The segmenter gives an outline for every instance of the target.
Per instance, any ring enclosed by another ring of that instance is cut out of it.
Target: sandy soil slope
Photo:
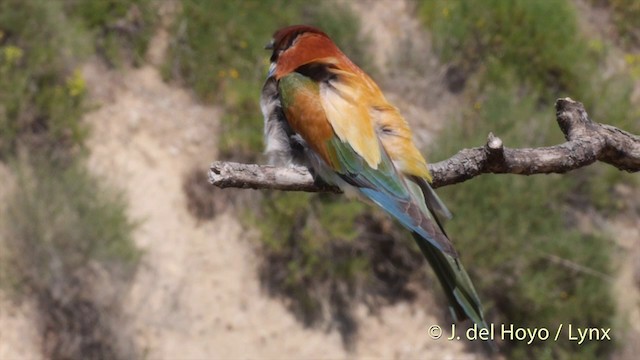
[[[41,359],[40,353],[41,339],[38,333],[37,328],[34,324],[37,320],[37,315],[34,302],[30,301],[19,303],[10,297],[4,290],[0,289],[0,359]],[[9,168],[4,164],[0,162],[0,179],[2,179],[2,184],[0,184],[0,219],[2,219],[4,209],[1,207],[5,202],[6,196],[8,196],[15,183],[15,179]],[[3,248],[2,232],[0,228],[0,263],[6,253]],[[0,274],[1,281],[3,274]],[[4,271],[1,266],[0,271]]]
[[[43,358],[40,352],[41,346],[41,338],[38,332],[37,328],[34,324],[37,319],[35,305],[31,302],[24,302],[21,304],[17,304],[0,291],[0,359],[6,360],[17,359],[32,359],[34,360]]]

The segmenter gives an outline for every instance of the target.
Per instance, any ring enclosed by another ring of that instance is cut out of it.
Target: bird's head
[[[308,25],[293,25],[291,26],[285,27],[278,30],[274,33],[273,37],[264,49],[272,50],[271,62],[277,62],[278,58],[285,52],[287,51],[295,45],[299,39],[303,39],[312,34],[319,35],[328,38],[326,34],[319,29]]]
[[[276,74],[276,77],[294,70],[295,68],[312,60],[341,53],[328,36],[328,35],[319,29],[308,25],[293,25],[279,29],[275,32],[271,41],[264,48],[273,51],[270,59],[271,63],[269,71],[269,76]]]

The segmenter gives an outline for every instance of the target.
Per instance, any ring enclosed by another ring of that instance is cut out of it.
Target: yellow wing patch
[[[337,80],[321,85],[320,92],[321,102],[326,114],[327,118],[336,134],[340,140],[349,144],[367,163],[371,168],[376,169],[381,160],[381,151],[374,125],[369,110],[370,101],[366,98],[372,96],[370,88],[361,82],[355,74],[337,69],[332,69],[333,73],[338,76]]]
[[[387,103],[371,107],[370,112],[382,143],[385,149],[400,171],[406,174],[418,176],[427,179],[430,183],[432,179],[428,169],[426,161],[413,142],[413,134],[406,120],[400,114],[397,108]]]

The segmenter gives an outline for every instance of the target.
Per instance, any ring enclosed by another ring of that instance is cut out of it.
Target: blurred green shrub
[[[54,0],[50,1],[28,0],[5,0],[0,3],[0,159],[15,153],[16,145],[20,142],[29,147],[46,147],[52,150],[77,153],[88,131],[79,119],[84,111],[85,83],[79,68],[80,60],[91,53],[91,44],[95,43],[98,52],[103,51],[108,61],[119,62],[125,47],[130,46],[134,57],[137,61],[141,60],[152,31],[153,8],[151,0],[124,1],[120,0],[88,1]]]
[[[38,329],[43,337],[42,353],[45,357],[58,358],[129,358],[120,351],[120,345],[127,339],[118,339],[113,320],[118,317],[118,305],[104,296],[118,296],[118,285],[126,282],[133,275],[141,253],[133,242],[132,233],[134,225],[127,217],[126,204],[121,194],[107,187],[98,179],[88,173],[83,162],[62,163],[45,156],[39,155],[30,159],[22,157],[11,164],[17,179],[15,187],[0,210],[4,252],[0,253],[0,285],[18,298],[27,296],[33,299],[39,311]],[[97,288],[107,274],[110,290]],[[115,290],[117,295],[110,294]]]
[[[285,193],[268,192],[259,210],[247,216],[252,224],[257,224],[261,234],[264,260],[260,266],[260,278],[267,290],[273,294],[293,300],[285,302],[295,315],[306,325],[318,325],[329,319],[340,332],[347,347],[357,332],[358,326],[353,310],[353,302],[363,302],[375,310],[380,304],[391,303],[403,299],[412,299],[416,296],[415,289],[410,288],[409,283],[418,283],[428,286],[438,286],[433,280],[425,277],[425,262],[410,236],[382,212],[372,210],[368,205],[355,201],[346,201],[340,195]]]
[[[494,131],[509,147],[531,147],[551,145],[564,141],[555,121],[551,105],[557,96],[570,96],[585,103],[592,119],[633,130],[637,106],[631,103],[632,82],[623,73],[606,78],[600,75],[607,47],[590,43],[577,31],[575,10],[568,0],[495,2],[436,1],[420,2],[420,12],[425,23],[432,31],[437,51],[443,60],[464,70],[468,80],[465,95],[468,104],[461,117],[441,135],[448,140],[439,142],[432,158],[444,158],[465,147],[476,146],[484,142],[489,131]],[[611,206],[609,200],[611,187],[626,177],[618,171],[600,165],[566,175],[524,177],[510,176],[484,176],[441,191],[456,216],[447,224],[449,232],[461,249],[462,258],[474,265],[468,267],[487,303],[489,315],[499,323],[512,323],[518,326],[557,328],[559,323],[588,327],[611,326],[615,313],[608,275],[610,271],[610,246],[600,234],[581,234],[573,225],[569,202],[578,202],[586,206]],[[513,341],[507,344],[509,355],[518,358],[601,358],[614,348],[610,342],[594,342],[585,347],[567,342],[526,344]]]
[[[17,187],[6,202],[6,214],[2,223],[10,249],[15,277],[22,283],[38,289],[62,283],[75,276],[92,261],[98,261],[101,265],[117,266],[119,272],[126,273],[125,269],[134,267],[141,253],[133,243],[132,234],[134,224],[127,218],[126,203],[122,195],[104,185],[99,179],[89,174],[83,163],[61,164],[44,156],[35,160],[20,160],[13,165],[17,178]]]
[[[255,222],[260,230],[266,253],[270,260],[267,265],[271,271],[263,272],[263,280],[270,284],[272,291],[288,293],[302,300],[293,304],[292,309],[309,325],[322,318],[323,303],[327,301],[326,294],[318,291],[318,284],[329,282],[346,284],[352,288],[357,278],[365,275],[369,262],[364,254],[352,254],[351,259],[341,256],[329,257],[336,254],[335,247],[346,247],[355,240],[358,234],[356,218],[363,212],[363,206],[355,202],[345,204],[333,201],[330,197],[306,194],[281,194],[269,193],[262,203],[261,214],[267,219]]]
[[[133,224],[128,220],[124,199],[86,171],[84,144],[88,129],[81,120],[86,108],[86,84],[79,67],[83,58],[92,53],[91,46],[101,35],[93,32],[95,24],[86,25],[73,10],[86,6],[109,3],[98,1],[78,1],[2,0],[0,4],[0,160],[11,165],[17,178],[15,188],[1,207],[1,236],[0,285],[11,284],[17,297],[29,296],[35,300],[39,313],[39,323],[43,338],[43,356],[47,358],[118,358],[121,354],[118,346],[127,340],[117,339],[112,327],[118,304],[103,304],[102,289],[91,288],[95,283],[88,284],[97,271],[115,281],[109,284],[116,287],[132,275],[140,254],[132,240]],[[107,18],[118,14],[98,14],[91,12],[92,16]],[[108,8],[94,10],[107,12]]]
[[[100,0],[96,1],[58,0],[63,1],[66,11],[70,16],[78,19],[89,31],[94,41],[96,52],[111,65],[120,65],[128,60],[138,66],[143,62],[146,51],[154,30],[154,25],[157,19],[156,9],[158,2],[154,4],[154,0]]]
[[[514,76],[520,83],[538,92],[540,104],[552,104],[556,97],[568,95],[583,102],[594,120],[608,123],[632,131],[640,129],[635,120],[640,113],[629,101],[633,88],[633,81],[628,74],[615,74],[605,77],[599,74],[604,70],[599,67],[607,56],[606,47],[597,40],[588,41],[578,30],[574,6],[566,0],[532,1],[521,0],[509,1],[491,0],[478,2],[435,0],[420,2],[420,15],[433,34],[435,47],[442,60],[466,73],[468,77],[475,72],[480,73],[481,86],[475,92],[482,93],[482,84],[510,84]]]
[[[638,19],[640,19],[640,1],[636,0],[588,0],[593,5],[601,7],[606,7],[610,10],[612,19],[618,31],[618,34],[623,45],[630,48],[634,46],[640,45],[640,28],[638,25]]]
[[[84,110],[83,103],[85,92],[84,82],[80,73],[77,69],[76,57],[81,55],[86,48],[87,38],[79,31],[76,23],[65,16],[60,2],[8,0],[0,3],[0,159],[13,154],[19,141],[30,147],[62,148],[68,151],[79,146],[86,135],[86,128],[80,123],[80,117]]]
[[[591,119],[616,126],[635,133],[640,132],[640,107],[631,101],[634,84],[634,59],[629,56],[625,58],[633,73],[611,72],[605,60],[611,46],[599,39],[587,39],[577,30],[575,8],[566,0],[557,0],[533,2],[521,0],[506,2],[495,0],[472,3],[458,0],[454,1],[437,0],[420,2],[420,13],[425,23],[433,32],[436,50],[444,61],[450,62],[450,66],[465,74],[465,78],[473,77],[475,83],[469,91],[471,106],[481,106],[485,101],[488,86],[511,87],[514,96],[518,96],[523,88],[530,90],[529,94],[535,96],[536,112],[544,111],[558,97],[570,96],[584,103]],[[590,202],[602,210],[610,211],[615,207],[609,198],[614,185],[621,182],[638,183],[632,177],[609,166],[597,165],[576,172],[578,178],[594,181],[580,181],[580,192],[588,195]],[[541,137],[545,141],[540,145],[549,145],[559,142],[563,138],[551,122]],[[623,1],[611,1],[609,6],[620,9]],[[633,14],[636,5],[629,4],[629,14]],[[487,128],[485,132],[493,131],[500,135],[499,129]],[[512,146],[529,145],[515,142]],[[515,89],[512,83],[521,83]],[[513,121],[526,119],[513,117]]]
[[[480,177],[439,191],[454,214],[453,220],[447,223],[448,232],[453,238],[485,304],[490,320],[498,324],[513,324],[519,327],[557,329],[559,324],[587,327],[608,327],[612,325],[615,310],[608,275],[611,271],[609,240],[599,235],[584,235],[570,225],[572,219],[567,201],[575,186],[575,178],[565,175],[533,176],[529,177],[502,175]],[[453,126],[440,136],[448,141],[440,142],[432,158],[446,157],[464,147],[470,147],[484,142],[488,130],[496,131],[509,146],[541,146],[558,131],[552,116],[537,109],[536,98],[540,95],[530,90],[524,90],[515,82],[509,87],[493,87],[485,89],[484,101],[468,112],[457,126]],[[509,355],[515,358],[600,358],[614,347],[608,342],[591,342],[587,347],[570,342],[553,342],[537,341],[530,344],[514,341],[507,344]],[[526,123],[513,119],[527,119]],[[579,271],[583,267],[590,271]]]
[[[489,63],[496,62],[500,68],[508,68],[524,81],[543,85],[545,90],[567,90],[585,70],[585,64],[583,60],[587,54],[587,48],[578,33],[576,21],[571,4],[565,0],[534,1],[520,0],[509,1],[493,0],[479,2],[457,1],[437,1],[422,1],[420,12],[425,22],[433,31],[435,47],[445,62],[452,62],[464,69],[475,70],[481,62]]]

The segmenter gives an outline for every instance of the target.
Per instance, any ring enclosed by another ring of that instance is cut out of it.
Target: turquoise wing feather
[[[392,162],[384,150],[382,152],[382,159],[376,170],[372,168],[347,144],[335,137],[328,141],[329,154],[333,155],[334,170],[343,181],[355,187],[365,197],[377,204],[411,231],[418,234],[437,248],[457,258],[455,250],[447,237],[439,228],[436,222],[429,218],[423,209],[410,191],[404,179],[395,168]]]

